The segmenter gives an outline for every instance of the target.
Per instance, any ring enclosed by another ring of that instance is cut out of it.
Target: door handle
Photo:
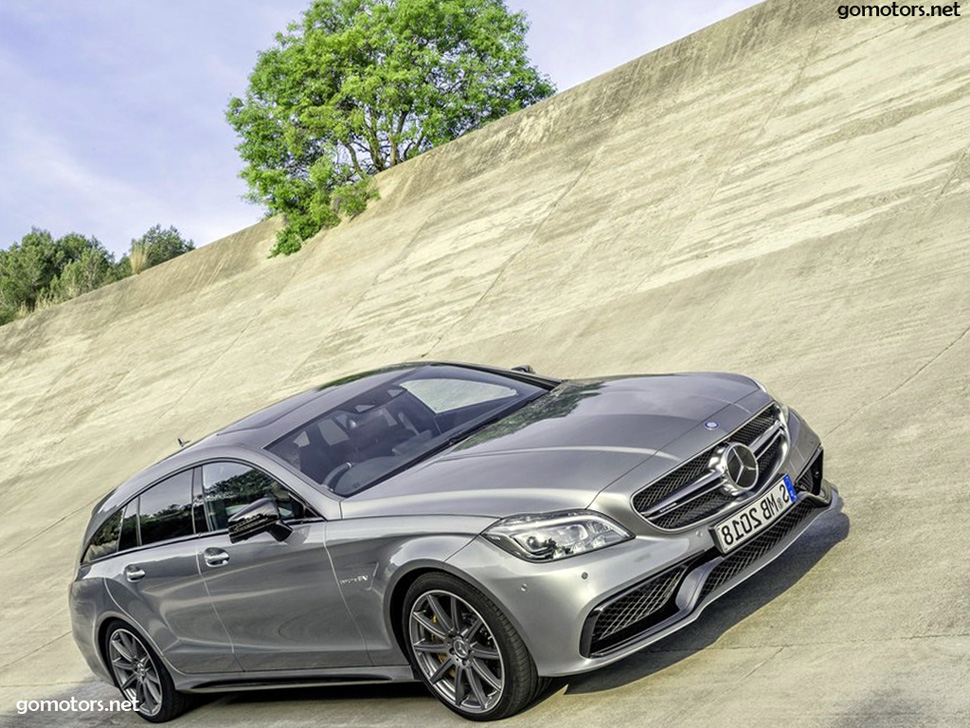
[[[146,576],[146,572],[136,564],[129,564],[124,569],[125,578],[130,582],[138,581]]]
[[[206,564],[211,567],[218,567],[226,564],[230,558],[229,553],[222,549],[218,548],[208,548],[204,550],[203,555]]]

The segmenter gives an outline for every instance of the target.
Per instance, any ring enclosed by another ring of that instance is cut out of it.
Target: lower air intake
[[[747,543],[728,554],[720,564],[712,570],[704,584],[700,598],[704,599],[711,593],[737,576],[781,542],[799,523],[816,508],[806,501],[802,501],[789,510],[780,520],[767,530]]]

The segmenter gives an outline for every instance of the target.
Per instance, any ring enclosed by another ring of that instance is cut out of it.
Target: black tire
[[[503,719],[520,712],[531,704],[549,682],[538,676],[535,664],[525,644],[505,615],[492,601],[476,588],[449,574],[436,572],[420,575],[407,590],[401,617],[405,648],[414,669],[431,693],[452,711],[469,720],[486,721]],[[458,611],[457,617],[458,629],[452,629],[455,607]],[[439,609],[449,613],[443,617],[438,613]],[[482,626],[475,628],[480,619]]]
[[[116,621],[106,630],[103,648],[106,662],[115,684],[121,693],[123,700],[137,700],[137,706],[134,713],[150,723],[162,723],[172,720],[193,707],[194,701],[190,695],[177,691],[167,668],[156,652],[137,630],[122,622]],[[127,653],[131,661],[124,659],[121,653]],[[123,687],[123,682],[131,683]]]

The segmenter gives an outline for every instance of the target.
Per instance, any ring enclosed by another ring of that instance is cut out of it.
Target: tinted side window
[[[138,498],[135,498],[127,504],[124,510],[124,514],[119,543],[119,552],[138,546]]]
[[[117,551],[119,534],[121,529],[122,513],[120,509],[113,514],[108,519],[95,533],[88,545],[82,559],[82,563],[89,563],[94,560],[113,554]]]
[[[193,534],[192,505],[192,482],[191,471],[185,471],[162,481],[141,494],[139,500],[139,515],[141,544],[146,545],[160,541],[186,536]]]
[[[298,519],[306,517],[305,509],[300,502],[293,498],[287,490],[270,476],[257,469],[240,463],[224,462],[203,465],[203,489],[209,528],[213,531],[227,528],[229,518],[244,507],[255,501],[265,497],[274,497],[284,520]]]

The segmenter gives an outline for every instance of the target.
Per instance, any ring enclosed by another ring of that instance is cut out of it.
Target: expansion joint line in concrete
[[[934,204],[929,207],[928,212],[932,211],[935,204],[944,194],[959,172],[964,163],[970,155],[970,145],[968,145],[953,166],[947,178],[934,199]]]
[[[587,160],[571,182],[555,200],[540,222],[532,231],[525,242],[507,258],[483,293],[475,299],[474,303],[437,337],[433,344],[421,356],[427,357],[435,350],[451,331],[458,327],[491,293],[502,278],[512,263],[526,250],[531,246],[539,232],[559,207],[560,203],[570,194],[584,177],[589,168],[598,157],[600,151],[607,142],[603,141],[589,155]],[[613,136],[613,132],[618,125],[622,117],[622,113],[617,113],[614,118],[609,133],[603,135],[604,140],[610,140]]]
[[[31,649],[26,653],[21,655],[6,663],[0,665],[0,671],[1,671],[33,655],[61,639],[71,634],[70,629],[58,635],[39,646]]]
[[[550,207],[548,212],[534,229],[525,242],[507,258],[485,290],[455,321],[442,332],[421,356],[426,357],[439,346],[441,342],[471,314],[490,295],[509,267],[518,257],[522,253],[531,246],[538,232],[558,207],[560,203],[575,187],[585,174],[596,155],[594,151],[590,156],[586,163],[573,180],[564,190]]]
[[[955,338],[947,344],[935,355],[921,365],[890,390],[871,402],[866,403],[851,413],[834,427],[828,431],[826,435],[833,434],[866,410],[893,396],[913,381],[942,357],[962,340],[970,334],[970,325]]]
[[[51,382],[24,413],[19,415],[18,419],[22,421],[30,421],[36,409],[43,404],[50,402],[56,389],[66,381],[71,381],[71,377],[63,376],[78,366],[78,361],[91,350],[97,351],[102,349],[100,341],[109,335],[111,327],[103,326],[87,342],[81,354],[66,361],[58,371],[57,376],[52,377]],[[37,449],[35,453],[29,456],[28,466],[32,466],[42,459],[49,460],[53,451],[63,443],[69,436],[69,431],[66,431],[52,443]],[[110,391],[114,391],[119,388],[127,375],[116,381]],[[59,304],[61,306],[74,306],[79,297]],[[27,349],[25,346],[17,356],[16,362]],[[90,410],[84,416],[81,421],[90,415]],[[81,423],[75,421],[74,428]],[[106,399],[109,393],[105,393]],[[1,557],[10,551],[6,551]]]
[[[436,215],[429,214],[408,241],[395,256],[393,260],[374,274],[367,285],[361,287],[361,293],[353,299],[353,302],[349,304],[331,331],[338,332],[344,330],[346,324],[351,318],[354,312],[372,291],[376,283],[382,274],[391,269],[404,259],[414,247],[417,241]],[[303,368],[315,355],[311,352],[294,367],[292,371],[296,372]]]
[[[742,145],[737,144],[746,133],[743,126],[732,139],[731,148],[737,147],[738,150],[731,161],[727,164],[719,176],[706,200],[696,208],[684,224],[679,233],[673,236],[660,255],[660,260],[664,260],[672,249],[677,247],[701,212],[705,210],[716,197],[724,182],[738,163],[763,134],[765,129],[784,99],[788,98],[797,87],[816,51],[817,43],[821,30],[817,29],[812,38],[791,83],[780,92],[765,115],[760,125],[747,144]],[[655,272],[651,271],[636,286],[636,290],[641,290]]]
[[[293,270],[289,277],[277,290],[273,296],[253,313],[230,344],[222,349],[219,354],[210,361],[200,372],[191,384],[185,388],[175,401],[159,416],[159,421],[176,409],[189,393],[193,391],[213,368],[240,342],[255,321],[259,319],[267,308],[273,304],[286,289],[301,268],[294,265]]]
[[[902,381],[878,398],[861,406],[851,413],[826,433],[831,434],[839,430],[867,409],[887,399],[897,393],[914,380],[943,356],[970,333],[970,327],[966,327],[961,333],[942,348],[939,352],[908,375]],[[932,217],[935,205],[955,178],[964,162],[970,157],[970,145],[968,145],[954,164],[947,178],[934,198],[931,204],[927,205],[923,214],[924,218]]]
[[[58,518],[47,526],[31,535],[24,540],[14,545],[10,548],[0,554],[0,560],[41,537],[68,519],[82,511],[90,510],[94,505],[102,496],[100,495],[77,508]]]

